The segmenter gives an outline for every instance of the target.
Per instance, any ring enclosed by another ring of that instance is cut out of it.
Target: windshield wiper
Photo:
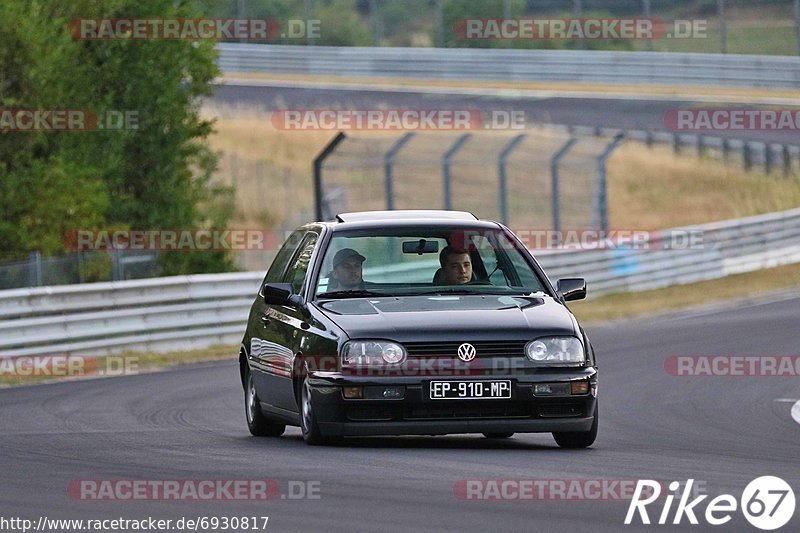
[[[405,295],[415,296],[424,295],[439,295],[456,294],[475,295],[486,294],[486,293],[478,291],[460,288],[445,288],[443,289],[439,289],[427,291],[423,291],[406,294]]]
[[[386,296],[386,294],[360,289],[355,289],[351,290],[338,290],[320,293],[315,296],[318,298],[347,298],[351,297],[356,298],[363,297]]]

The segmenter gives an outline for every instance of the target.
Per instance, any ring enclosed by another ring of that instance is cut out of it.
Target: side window
[[[477,249],[486,270],[486,274],[489,278],[490,283],[494,285],[508,285],[504,272],[498,267],[497,252],[488,239],[484,236],[477,236],[472,239],[473,244]]]
[[[276,283],[280,282],[286,269],[288,262],[293,256],[306,231],[299,230],[292,233],[278,252],[269,269],[263,283]]]
[[[283,282],[292,284],[294,293],[299,294],[305,280],[310,260],[319,236],[314,233],[308,233],[299,248],[297,253],[294,255],[288,270],[283,278]]]
[[[534,271],[528,264],[520,251],[509,251],[506,255],[509,259],[512,267],[515,271],[516,275],[519,279],[520,284],[519,286],[527,288],[531,290],[543,290],[543,287],[540,281],[535,275]],[[509,283],[510,285],[515,286],[515,284]]]

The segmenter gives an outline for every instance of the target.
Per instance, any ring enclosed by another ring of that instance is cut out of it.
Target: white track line
[[[800,400],[790,399],[785,399],[775,399],[774,402],[784,402],[793,403],[790,414],[794,421],[800,424]]]

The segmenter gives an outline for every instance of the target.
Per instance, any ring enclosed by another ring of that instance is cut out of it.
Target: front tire
[[[593,423],[589,431],[583,432],[554,432],[553,436],[557,444],[562,448],[573,449],[587,448],[593,444],[596,438],[598,430],[599,406],[597,406],[595,410]]]
[[[301,385],[300,399],[301,430],[304,441],[309,445],[319,445],[332,444],[341,440],[336,438],[323,436],[320,429],[315,415],[310,383],[307,374]]]
[[[260,403],[255,390],[254,379],[249,367],[245,371],[245,411],[248,428],[251,434],[255,436],[270,437],[279,437],[285,432],[285,424],[274,422],[265,417],[261,410]]]

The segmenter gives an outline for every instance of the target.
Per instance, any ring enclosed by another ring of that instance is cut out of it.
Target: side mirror
[[[586,282],[584,278],[563,278],[558,280],[556,289],[558,294],[566,301],[580,300],[586,298]]]
[[[302,299],[299,295],[293,294],[293,288],[291,283],[267,283],[263,286],[262,293],[265,303],[275,305],[284,305],[296,307],[302,306]]]

